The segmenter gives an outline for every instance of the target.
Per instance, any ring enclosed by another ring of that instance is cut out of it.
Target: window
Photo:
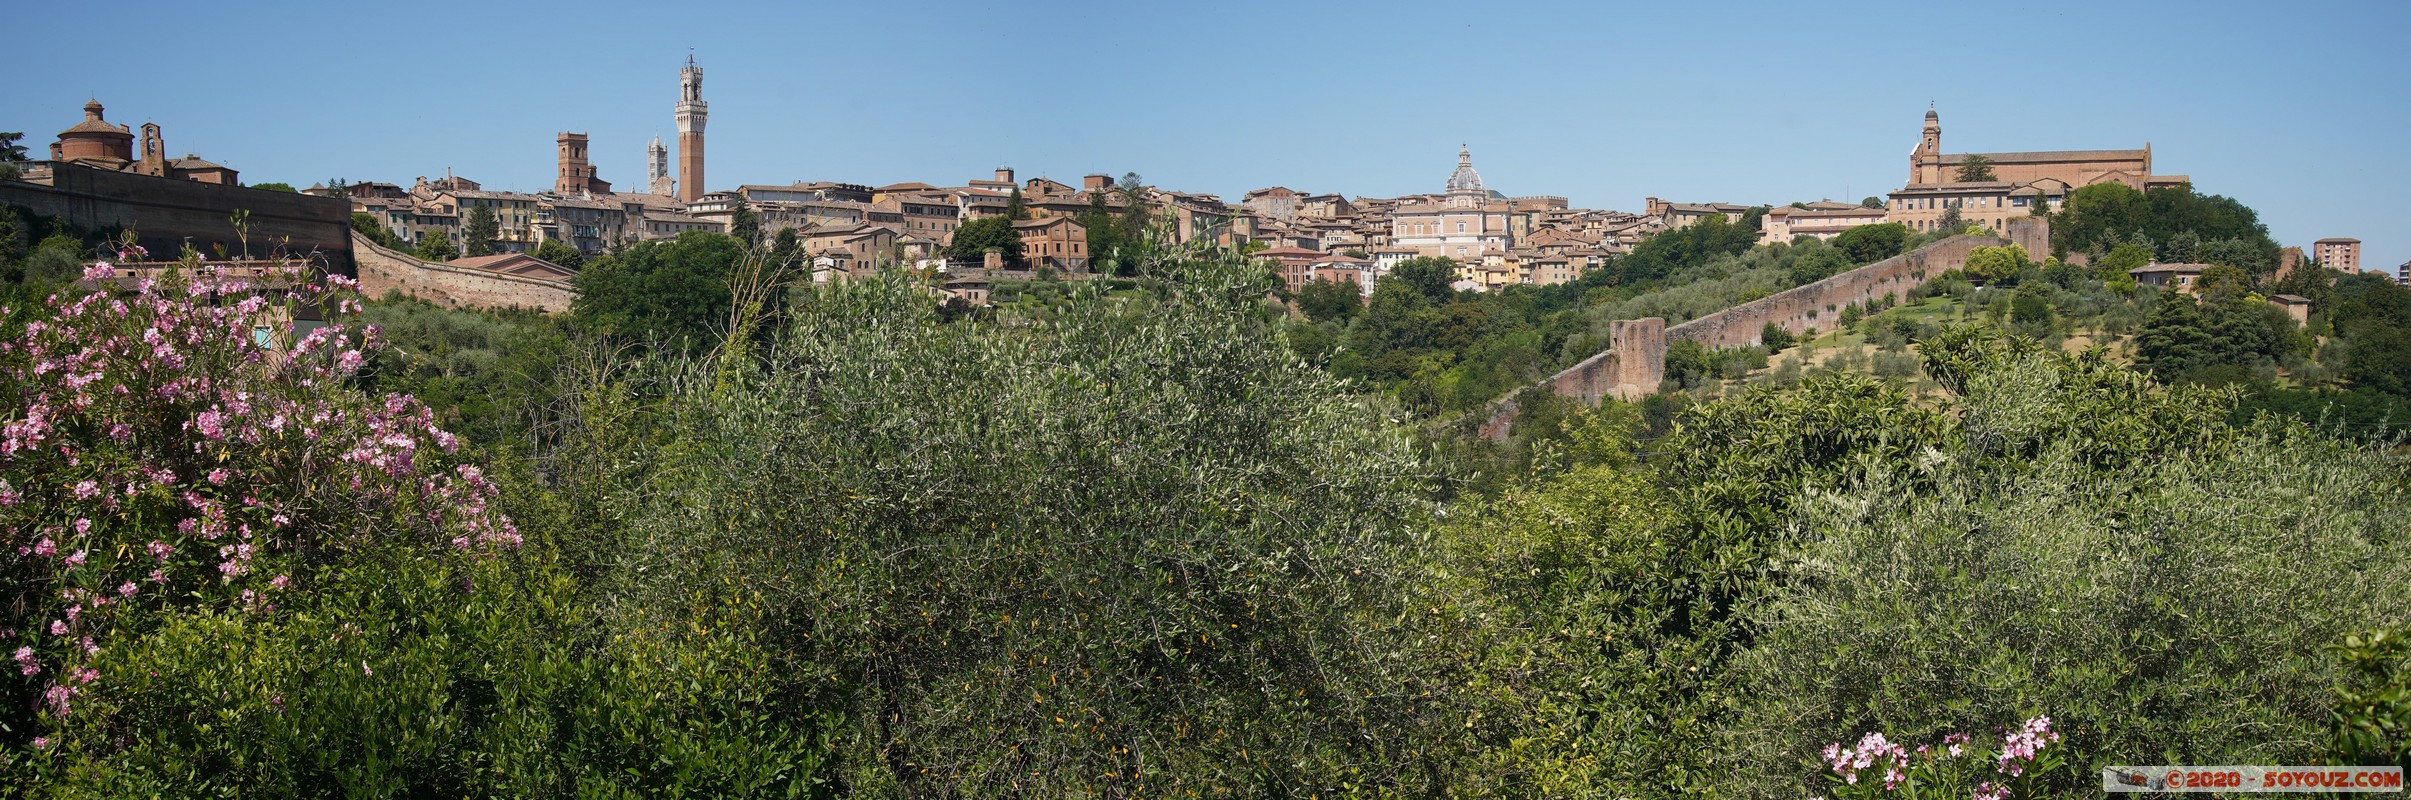
[[[1466,231],[1466,223],[1460,220],[1457,224],[1457,232],[1462,233]]]

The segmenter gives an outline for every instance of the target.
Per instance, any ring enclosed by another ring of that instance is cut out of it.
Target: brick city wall
[[[206,258],[245,256],[246,245],[231,220],[237,210],[247,211],[249,258],[284,256],[307,259],[333,274],[354,275],[349,203],[344,200],[118,172],[50,161],[27,166],[26,181],[0,182],[0,203],[91,229],[122,228],[134,230],[153,260],[174,260],[188,242]]]
[[[2048,224],[2038,218],[2011,221],[2007,238],[1960,235],[1896,256],[1667,328],[1660,318],[1610,321],[1610,348],[1540,382],[1555,394],[1595,405],[1604,397],[1631,400],[1656,392],[1663,379],[1665,353],[1671,341],[1694,341],[1713,349],[1756,345],[1769,321],[1796,335],[1814,326],[1832,330],[1843,307],[1892,295],[1897,299],[1934,275],[1963,267],[1973,248],[2019,244],[2033,257],[2048,253]],[[1504,440],[1519,411],[1512,394],[1492,404],[1478,429],[1481,436],[1494,440]]]
[[[1694,341],[1711,348],[1739,347],[1759,344],[1764,327],[1770,322],[1798,336],[1813,326],[1828,331],[1837,326],[1840,308],[1892,295],[1899,297],[1932,276],[1964,265],[1968,253],[1977,247],[2006,245],[2011,242],[1999,238],[1961,235],[1932,244],[1913,252],[1903,254],[1701,317],[1667,329],[1669,341]]]
[[[395,292],[449,308],[463,307],[489,309],[515,307],[540,309],[552,313],[566,312],[577,293],[565,282],[427,262],[383,247],[361,237],[354,244],[362,294],[375,299]]]

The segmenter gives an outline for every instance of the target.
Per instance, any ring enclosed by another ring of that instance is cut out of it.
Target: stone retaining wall
[[[479,269],[427,262],[383,247],[355,234],[354,250],[363,295],[376,299],[394,291],[448,308],[463,307],[489,309],[514,307],[533,308],[554,313],[567,312],[577,293],[568,283]]]

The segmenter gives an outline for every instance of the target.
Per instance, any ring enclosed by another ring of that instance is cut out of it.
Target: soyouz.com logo
[[[2115,766],[2103,768],[2103,790],[2107,792],[2331,792],[2402,793],[2402,767],[2218,766]]]

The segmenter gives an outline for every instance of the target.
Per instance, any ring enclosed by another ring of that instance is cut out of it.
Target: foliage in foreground
[[[350,379],[378,350],[375,328],[320,327],[296,343],[268,335],[286,314],[242,280],[171,275],[127,295],[66,293],[45,308],[7,317],[21,328],[0,351],[0,390],[8,398],[6,442],[0,445],[0,524],[7,541],[5,634],[13,668],[0,681],[0,791],[54,796],[419,796],[492,792],[528,796],[715,796],[809,791],[823,752],[807,713],[768,703],[757,650],[739,635],[684,637],[672,651],[651,631],[599,631],[571,605],[573,587],[549,569],[541,541],[529,546],[497,504],[507,493],[474,467],[447,463],[455,442],[413,398],[361,394]],[[349,311],[349,297],[301,285],[290,299]],[[96,267],[86,285],[113,278]]]
[[[800,700],[842,716],[836,755],[843,791],[860,796],[1078,796],[1428,793],[1445,788],[1464,749],[1444,664],[1424,657],[1433,611],[1414,608],[1413,523],[1430,510],[1418,497],[1425,470],[1407,438],[1327,376],[1294,360],[1261,323],[1262,274],[1237,261],[1151,268],[1153,295],[1123,299],[1076,288],[1065,312],[1003,325],[942,321],[930,296],[900,277],[848,282],[810,293],[794,327],[753,361],[725,358],[636,364],[616,379],[649,393],[639,414],[663,436],[610,495],[608,515],[625,523],[610,612],[633,628],[683,631],[690,608],[716,601],[763,610],[742,628],[775,651],[772,671],[804,680]]]
[[[1549,666],[1485,673],[1527,717],[1519,765],[1558,794],[1797,796],[1820,791],[1820,746],[1871,730],[1919,741],[2047,714],[2069,740],[2065,767],[2038,777],[2043,792],[2078,791],[2107,763],[2314,763],[2329,756],[2331,689],[2343,674],[2325,647],[2350,633],[2411,615],[2411,558],[2398,509],[2411,493],[2402,471],[2362,443],[2340,442],[2292,422],[2230,427],[2231,393],[2167,386],[2095,356],[2066,356],[1993,333],[1961,327],[1925,341],[1929,373],[1951,393],[1936,408],[1860,375],[1823,373],[1788,389],[1758,388],[1684,411],[1673,433],[1650,444],[1650,480],[1623,469],[1577,468],[1457,514],[1446,535],[1450,569],[1480,588],[1463,593],[1498,619],[1485,664]],[[1590,412],[1567,424],[1619,429]]]

